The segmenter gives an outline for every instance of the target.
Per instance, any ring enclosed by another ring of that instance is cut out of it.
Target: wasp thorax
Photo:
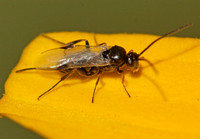
[[[126,52],[125,49],[119,46],[116,45],[112,47],[109,51],[109,56],[111,60],[111,62],[116,64],[117,65],[121,65],[123,63],[126,56]]]
[[[125,59],[126,64],[129,68],[130,69],[134,71],[138,69],[139,67],[138,58],[138,54],[134,52],[132,50],[129,52],[128,53],[126,57],[126,61]]]

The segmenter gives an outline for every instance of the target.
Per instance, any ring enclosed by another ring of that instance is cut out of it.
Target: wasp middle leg
[[[99,70],[99,68],[97,67],[90,67],[88,68],[81,68],[77,69],[77,71],[80,75],[85,76],[92,76],[98,74]]]
[[[98,74],[98,77],[96,82],[95,87],[93,91],[92,99],[92,103],[94,103],[94,98],[97,86],[99,82],[100,78],[100,76],[102,73],[101,69],[97,67],[93,67],[89,68],[81,68],[77,70],[78,73],[83,76],[92,76]]]
[[[96,35],[97,34],[93,33],[94,39],[96,46],[106,46],[108,44],[104,43],[106,42],[98,44],[97,40]]]
[[[101,74],[102,74],[101,70],[98,74],[98,77],[96,82],[95,87],[93,91],[92,99],[92,103],[94,103],[94,98],[97,86],[99,82]]]

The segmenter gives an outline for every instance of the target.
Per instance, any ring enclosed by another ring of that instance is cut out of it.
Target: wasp
[[[122,84],[128,96],[131,97],[126,88],[124,82],[125,77],[124,72],[122,69],[123,66],[126,66],[129,70],[136,71],[139,69],[139,61],[144,60],[142,61],[147,61],[151,66],[152,64],[146,59],[140,56],[145,52],[155,43],[165,37],[171,35],[191,26],[193,24],[186,24],[159,37],[152,42],[144,49],[139,53],[137,53],[131,50],[127,53],[123,47],[116,45],[112,46],[108,46],[105,42],[94,46],[90,45],[88,40],[84,39],[75,40],[68,43],[64,43],[48,36],[44,34],[40,34],[46,38],[62,45],[62,47],[52,49],[42,52],[42,58],[39,59],[35,67],[22,69],[16,71],[17,73],[29,70],[56,70],[61,72],[65,74],[65,75],[61,77],[59,81],[56,83],[49,89],[43,93],[37,98],[38,100],[44,95],[50,91],[54,88],[61,82],[71,75],[74,72],[76,72],[82,76],[91,76],[98,75],[96,82],[93,92],[92,99],[92,103],[94,103],[94,98],[96,89],[100,79],[102,72],[109,72],[116,71],[122,75]],[[85,45],[79,45],[77,44],[84,41]]]

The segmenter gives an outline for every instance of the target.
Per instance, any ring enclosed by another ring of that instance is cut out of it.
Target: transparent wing
[[[102,52],[103,52],[111,48],[112,47],[108,46],[104,45],[105,46],[90,46],[90,48],[85,48],[85,46],[79,46],[69,49],[57,49],[49,51],[46,52],[41,54],[39,58],[37,60],[35,64],[36,68],[41,69],[56,69],[60,67],[63,67],[64,69],[77,68],[84,67],[103,66],[110,65],[110,59],[107,59],[103,57]]]

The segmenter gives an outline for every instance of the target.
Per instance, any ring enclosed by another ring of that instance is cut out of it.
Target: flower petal
[[[168,37],[161,40],[154,45],[146,52],[142,55],[153,64],[159,73],[157,75],[149,64],[144,61],[140,61],[141,67],[140,71],[136,73],[126,72],[126,87],[132,97],[128,97],[121,83],[121,75],[115,73],[103,73],[96,92],[94,103],[91,103],[92,94],[97,77],[84,77],[74,74],[64,81],[38,101],[37,97],[47,90],[59,80],[63,74],[58,72],[33,70],[16,73],[15,71],[20,69],[33,67],[35,61],[40,53],[49,49],[60,47],[58,44],[41,36],[32,41],[24,51],[21,59],[10,75],[5,86],[5,93],[3,97],[0,101],[0,114],[9,118],[34,131],[47,138],[144,138],[200,138],[200,130],[200,95],[199,90],[200,78],[200,39],[186,38]],[[127,51],[132,50],[138,53],[159,36],[139,34],[114,34],[110,35],[104,34],[96,34],[96,38],[98,43],[106,42],[109,46],[116,45],[123,46]],[[66,43],[78,39],[88,39],[91,45],[95,45],[94,34],[90,33],[70,32],[63,32],[59,33],[49,33],[48,35],[58,40]]]

